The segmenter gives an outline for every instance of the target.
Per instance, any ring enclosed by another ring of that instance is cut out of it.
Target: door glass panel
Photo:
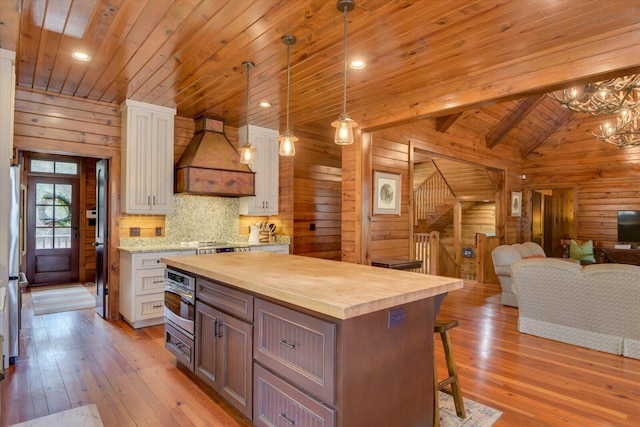
[[[50,173],[54,173],[54,163],[53,161],[43,160],[31,160],[31,171],[36,172]]]
[[[36,186],[36,205],[53,205],[53,198],[54,184],[38,183]]]
[[[36,183],[36,249],[59,249],[71,247],[71,211],[72,185],[66,184],[56,184]]]
[[[37,227],[36,230],[36,249],[53,249],[53,228],[41,228]]]
[[[78,171],[78,166],[76,163],[60,162],[56,162],[55,165],[55,173],[60,174],[64,174],[77,175]]]

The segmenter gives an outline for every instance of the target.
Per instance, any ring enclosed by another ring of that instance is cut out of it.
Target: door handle
[[[94,247],[103,246],[104,246],[104,243],[100,242],[94,242],[93,245]]]

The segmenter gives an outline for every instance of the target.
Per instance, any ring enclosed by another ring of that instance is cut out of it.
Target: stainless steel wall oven
[[[164,308],[165,322],[165,347],[176,357],[179,362],[188,367],[193,371],[194,367],[194,356],[195,304],[195,278],[181,271],[167,268],[165,274]]]

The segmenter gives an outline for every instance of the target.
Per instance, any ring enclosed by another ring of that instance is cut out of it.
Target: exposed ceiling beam
[[[543,143],[561,127],[568,123],[575,114],[573,111],[566,109],[562,108],[560,113],[557,119],[545,129],[546,130],[542,133],[537,134],[535,138],[529,143],[527,145],[525,149],[521,151],[521,157],[526,158],[530,154],[538,147]]]
[[[462,114],[461,112],[454,114],[448,115],[446,116],[436,117],[436,129],[438,132],[445,133],[455,122]]]
[[[487,148],[493,148],[501,140],[531,112],[544,100],[547,95],[543,94],[532,97],[526,98],[512,113],[507,116],[493,129],[485,137]]]

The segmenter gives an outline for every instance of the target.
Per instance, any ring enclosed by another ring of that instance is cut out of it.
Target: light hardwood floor
[[[163,347],[163,326],[134,330],[122,322],[106,322],[89,310],[34,316],[29,293],[24,300],[21,356],[2,382],[2,413],[0,424],[4,426],[91,403],[97,404],[105,426],[249,426],[240,417],[174,366],[176,361]],[[517,333],[517,309],[499,305],[498,284],[480,284],[466,280],[464,289],[452,293],[446,298],[440,313],[440,318],[457,318],[461,323],[451,334],[464,396],[504,411],[496,426],[640,426],[640,361],[602,353]],[[439,370],[444,376],[444,366],[441,345],[437,342]]]

